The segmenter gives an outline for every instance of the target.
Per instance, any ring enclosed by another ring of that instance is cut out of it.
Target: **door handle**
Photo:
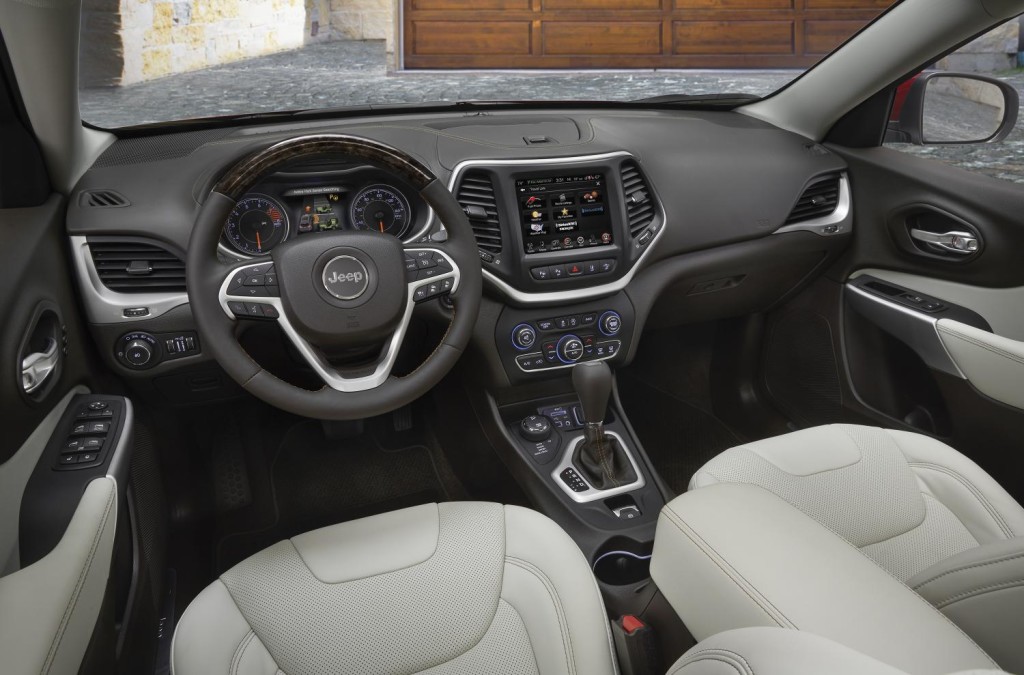
[[[40,388],[55,370],[60,360],[60,352],[57,340],[51,338],[47,341],[45,350],[41,352],[35,352],[26,356],[22,361],[21,370],[23,391],[27,394],[32,394]]]
[[[938,248],[944,251],[962,255],[970,255],[976,253],[980,247],[980,239],[972,233],[964,231],[953,231],[942,233],[937,233],[915,228],[910,230],[910,235],[912,239]]]

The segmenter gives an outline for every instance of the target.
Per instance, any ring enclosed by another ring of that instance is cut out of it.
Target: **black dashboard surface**
[[[392,116],[369,120],[325,121],[187,132],[116,141],[82,177],[76,191],[108,189],[121,193],[131,204],[120,208],[94,208],[72,196],[67,219],[68,234],[142,236],[159,240],[181,251],[187,247],[192,224],[201,202],[223,170],[245,155],[280,140],[311,133],[345,133],[367,137],[394,145],[424,162],[446,185],[460,164],[474,160],[545,160],[627,151],[640,162],[664,208],[666,228],[646,264],[674,255],[761,237],[781,227],[807,184],[816,176],[845,169],[842,159],[813,142],[740,113],[716,111],[569,111],[559,113],[504,112]],[[541,144],[530,144],[526,139],[546,138]]]

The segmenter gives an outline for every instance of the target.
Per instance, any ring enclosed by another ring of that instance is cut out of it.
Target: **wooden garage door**
[[[403,0],[404,64],[406,68],[784,68],[810,66],[888,6],[893,0]]]

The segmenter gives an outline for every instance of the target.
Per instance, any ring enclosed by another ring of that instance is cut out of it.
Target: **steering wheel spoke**
[[[232,319],[278,319],[283,315],[277,274],[273,261],[250,263],[234,267],[226,276],[220,287],[219,301],[222,308]]]

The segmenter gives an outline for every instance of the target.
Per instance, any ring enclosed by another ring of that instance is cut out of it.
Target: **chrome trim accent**
[[[129,294],[114,292],[102,284],[93,262],[86,236],[80,235],[71,235],[72,258],[85,305],[87,317],[91,323],[99,324],[116,323],[127,323],[151,319],[161,315],[177,307],[188,304],[187,293],[151,293]],[[124,310],[137,307],[148,307],[150,311],[148,315],[137,317],[124,316]]]
[[[771,234],[780,234],[789,232],[806,231],[822,236],[832,236],[852,231],[852,199],[847,172],[841,172],[839,183],[839,194],[836,209],[829,215],[781,227]],[[835,231],[824,231],[834,226],[838,226]],[[849,219],[849,227],[846,226]]]
[[[979,238],[969,231],[953,231],[942,233],[936,233],[912,227],[910,231],[910,238],[928,244],[934,245],[946,251],[961,255],[972,255],[979,252],[980,245]]]
[[[558,475],[564,470],[571,467],[576,470],[582,480],[589,485],[584,475],[572,464],[572,458],[576,448],[584,441],[584,436],[578,436],[571,440],[562,458],[550,475],[563,491],[576,503],[587,503],[640,489],[647,484],[642,471],[625,441],[618,433],[607,430],[606,434],[615,438],[623,449],[629,461],[637,476],[637,480],[630,484],[604,490],[597,490],[591,486],[586,492],[574,492]]]
[[[662,202],[657,196],[652,186],[648,186],[657,210],[651,229],[655,232],[653,238],[645,245],[646,249],[621,278],[613,282],[592,287],[561,291],[531,292],[518,290],[486,269],[482,269],[483,277],[508,298],[522,304],[549,304],[571,302],[607,296],[619,292],[629,284],[667,227],[667,217]],[[464,160],[456,165],[452,172],[448,186],[449,191],[455,196],[455,188],[462,173],[468,168],[475,167],[581,164],[617,158],[630,158],[640,164],[639,160],[632,153],[625,151],[614,151],[600,154],[564,157],[552,157],[533,159]],[[634,240],[628,239],[630,246],[641,248]],[[580,253],[593,249],[580,249]],[[627,226],[625,236],[629,237]],[[592,252],[591,257],[600,254]]]
[[[432,278],[408,282],[405,310],[399,324],[370,375],[351,378],[345,377],[321,356],[316,348],[302,337],[289,320],[279,297],[260,297],[256,298],[228,295],[227,289],[235,273],[242,269],[256,265],[267,265],[268,261],[234,267],[225,277],[220,289],[218,298],[223,311],[233,320],[238,320],[228,307],[228,301],[253,302],[273,306],[278,312],[277,322],[296,348],[312,368],[328,386],[338,391],[351,393],[371,390],[383,384],[389,377],[409,325],[415,305],[414,296],[417,288],[450,278],[455,279],[451,293],[458,289],[461,276],[459,268],[453,259],[445,252],[431,247],[404,248],[405,254],[428,251],[442,255],[452,267],[452,271]]]
[[[962,379],[967,379],[947,350],[938,333],[937,325],[938,317],[918,312],[863,290],[847,282],[845,288],[852,305],[880,328],[905,343],[931,367],[935,369]]]

